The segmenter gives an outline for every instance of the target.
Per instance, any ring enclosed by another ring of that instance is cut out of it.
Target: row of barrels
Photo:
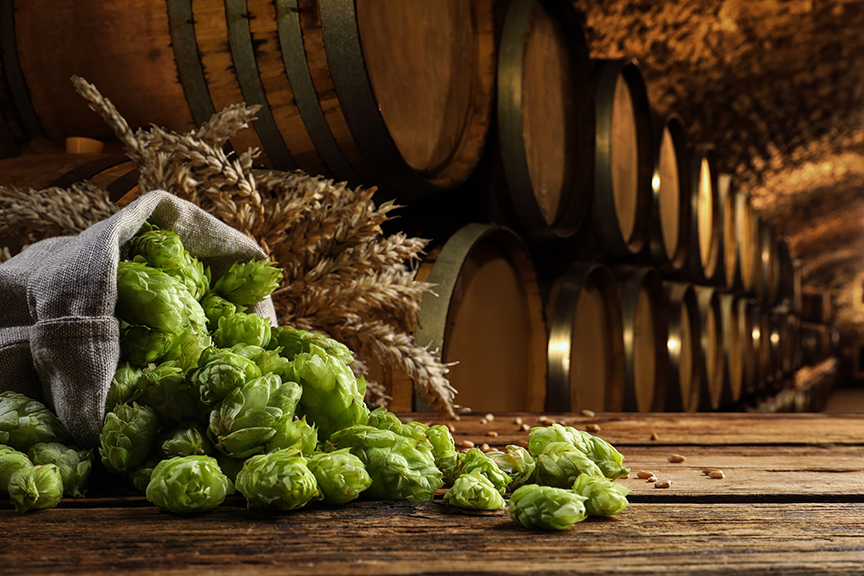
[[[424,299],[415,336],[419,344],[439,347],[443,362],[454,362],[448,378],[458,391],[457,402],[474,410],[505,411],[705,411],[740,408],[753,399],[784,387],[800,366],[822,360],[833,352],[810,338],[809,329],[788,305],[771,305],[729,290],[664,279],[655,267],[611,266],[598,262],[574,262],[562,276],[549,283],[538,279],[532,258],[523,240],[507,227],[474,223],[461,228],[441,246],[434,247],[419,268],[418,278],[435,283],[437,297]],[[372,378],[384,383],[397,411],[428,409],[407,375],[373,368]]]

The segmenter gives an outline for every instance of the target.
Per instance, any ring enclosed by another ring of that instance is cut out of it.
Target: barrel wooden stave
[[[699,407],[701,411],[713,411],[719,409],[722,400],[724,372],[722,312],[720,302],[720,292],[712,287],[696,286],[696,295],[699,306],[700,328],[700,353],[702,357],[702,374]]]
[[[699,399],[701,391],[702,367],[702,356],[699,351],[701,346],[701,334],[699,309],[695,289],[692,284],[666,281],[664,285],[666,291],[668,306],[668,336],[667,347],[669,358],[668,385],[664,410],[675,412],[696,412],[699,408]]]
[[[722,223],[720,219],[721,213],[718,194],[717,173],[714,147],[709,144],[699,144],[691,147],[691,224],[687,280],[699,285],[713,285],[717,283],[718,272],[722,269],[721,258]]]

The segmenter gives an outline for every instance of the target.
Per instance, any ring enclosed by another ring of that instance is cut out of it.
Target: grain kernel
[[[463,448],[467,448],[469,449],[474,447],[475,445],[472,441],[468,440],[464,440],[459,443],[458,447]]]
[[[522,424],[521,429],[522,431],[526,432],[530,431],[530,427],[531,428],[528,424]]]
[[[596,433],[600,432],[601,428],[598,424],[590,424],[586,426],[586,431],[594,433]]]
[[[708,475],[710,478],[715,479],[720,479],[725,478],[725,475],[722,470],[712,470]]]
[[[457,410],[458,414],[466,415],[472,413],[472,410],[468,407],[461,407]]]
[[[493,421],[495,418],[494,414],[490,413],[488,413],[485,415],[485,419],[489,422]]]
[[[517,445],[527,449],[528,447],[528,441],[524,440],[519,440],[518,442],[517,440]]]
[[[487,422],[486,418],[481,418],[478,423],[482,425],[487,423]]]
[[[486,435],[490,437],[497,437],[498,435],[497,431],[488,431]]]
[[[480,446],[480,450],[485,453],[491,451],[492,449],[489,444],[485,443],[484,443]]]
[[[656,483],[657,481],[657,477],[653,475],[646,479],[647,483]]]
[[[654,476],[653,472],[646,470],[641,470],[636,473],[636,477],[640,479],[647,479],[653,476]]]
[[[587,417],[594,417],[597,415],[594,411],[586,409],[584,409],[580,412],[582,416]]]
[[[658,481],[654,483],[655,488],[670,488],[672,483],[670,480],[661,480],[663,481]]]
[[[684,462],[686,458],[682,455],[678,454],[673,454],[668,457],[668,461],[672,463],[680,463]]]
[[[708,475],[712,472],[719,470],[721,470],[717,468],[709,468],[711,467],[703,469],[702,473],[706,475]]]
[[[516,417],[514,421],[515,424],[521,426],[523,423],[523,421],[521,417]]]
[[[446,425],[448,429],[451,433],[455,433],[456,429],[454,425],[453,424],[448,422]]]
[[[652,432],[650,439],[650,440],[655,441],[659,441],[659,436],[656,432]]]

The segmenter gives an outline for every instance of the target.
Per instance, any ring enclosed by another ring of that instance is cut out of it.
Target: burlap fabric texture
[[[254,241],[190,203],[163,191],[152,191],[134,201],[111,217],[92,226],[76,236],[50,238],[34,244],[0,266],[0,391],[15,391],[42,401],[52,409],[82,447],[92,448],[97,445],[105,410],[106,395],[119,360],[119,322],[113,315],[117,296],[116,279],[117,265],[124,247],[145,221],[178,233],[187,250],[210,268],[214,280],[225,274],[233,262],[266,258],[265,254]],[[251,311],[277,324],[272,301],[268,298]]]

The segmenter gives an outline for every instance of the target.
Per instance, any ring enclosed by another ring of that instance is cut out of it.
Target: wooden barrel
[[[802,365],[811,366],[817,364],[831,356],[832,352],[832,327],[828,325],[802,321],[800,325]]]
[[[624,410],[641,412],[662,411],[665,405],[668,368],[667,340],[668,322],[666,296],[661,277],[657,269],[631,267],[613,268],[618,286],[624,329],[624,353],[625,381]]]
[[[720,298],[720,312],[722,328],[722,347],[723,383],[720,404],[727,406],[735,404],[740,401],[744,387],[747,360],[746,356],[747,350],[745,343],[747,336],[746,327],[742,326],[746,321],[746,307],[740,306],[744,298],[732,293],[721,293]]]
[[[720,266],[720,242],[722,235],[714,146],[703,144],[692,147],[691,154],[691,223],[689,253],[689,280],[695,283],[703,285],[715,283]]]
[[[791,375],[792,371],[792,344],[789,332],[789,311],[787,306],[779,305],[772,308],[771,313],[771,327],[772,331],[771,338],[772,357],[775,376],[776,381],[781,381]]]
[[[794,313],[800,316],[803,310],[803,298],[802,294],[803,282],[803,261],[799,258],[793,258],[792,263],[793,274],[792,277],[792,293],[791,297],[792,305],[792,309]]]
[[[411,198],[454,187],[468,177],[480,159],[490,123],[495,80],[494,0],[423,2],[389,0],[227,0],[223,2],[130,0],[121,4],[92,0],[60,4],[46,0],[4,2],[3,43],[15,46],[15,66],[23,81],[15,93],[15,110],[2,112],[27,116],[28,136],[44,135],[59,143],[67,136],[112,137],[108,128],[74,91],[68,79],[74,74],[84,77],[114,103],[132,127],[147,127],[151,122],[181,132],[202,124],[216,111],[240,102],[262,106],[250,130],[241,130],[231,142],[235,149],[260,148],[265,165],[285,170],[297,168],[356,184],[377,185],[385,195]]]
[[[789,244],[789,239],[785,237],[777,237],[776,242],[777,268],[778,274],[776,304],[784,304],[791,307],[794,293],[794,274],[793,259]]]
[[[802,307],[801,318],[803,322],[829,324],[833,321],[833,309],[830,293],[814,286],[804,285],[801,291]]]
[[[493,196],[500,219],[513,223],[530,241],[538,243],[573,236],[587,213],[591,200],[594,164],[594,97],[591,88],[591,69],[587,45],[577,12],[570,3],[545,3],[538,0],[514,0],[507,7],[500,44],[497,78],[497,171],[503,174],[502,182],[495,181]]]
[[[30,155],[0,160],[0,186],[13,187],[38,190],[51,187],[67,188],[73,184],[87,180],[108,192],[110,198],[114,203],[127,194],[132,195],[137,191],[139,175],[134,163],[126,155],[94,154],[53,154],[51,155]]]
[[[700,286],[696,286],[697,301],[699,306],[700,328],[700,347],[699,351],[702,358],[702,374],[699,406],[701,411],[711,411],[719,409],[722,397],[724,374],[723,332],[722,313],[720,303],[720,294],[715,288]]]
[[[759,392],[773,387],[775,380],[774,352],[772,348],[771,338],[772,334],[770,307],[760,303],[756,308],[756,315],[758,319],[759,358],[758,362],[759,370]]]
[[[779,282],[779,268],[777,254],[777,245],[774,225],[764,220],[760,220],[760,231],[761,281],[759,285],[761,289],[760,298],[765,304],[772,304],[776,303],[778,292]]]
[[[803,365],[801,342],[801,324],[800,317],[794,313],[790,313],[788,317],[788,328],[790,340],[791,368],[793,372],[799,370]]]
[[[754,219],[758,218],[755,214],[749,196],[737,190],[735,200],[735,213],[736,239],[738,247],[738,261],[739,271],[733,288],[749,295],[755,296],[756,277],[759,269],[756,254],[758,239]]]
[[[653,167],[652,188],[652,204],[648,229],[647,251],[653,264],[666,274],[680,271],[686,263],[689,238],[690,212],[690,166],[688,137],[682,120],[676,113],[662,118],[655,119],[652,136]]]
[[[476,410],[493,411],[542,411],[545,405],[547,341],[542,302],[531,257],[521,239],[507,228],[484,224],[469,224],[452,235],[439,249],[431,250],[418,270],[417,278],[434,284],[437,297],[425,296],[421,305],[415,339],[418,344],[438,348],[443,363],[459,362],[450,368],[448,379],[457,392],[456,403]],[[405,409],[405,390],[411,390],[411,378],[402,378],[389,385],[395,408]],[[420,391],[415,390],[411,409],[422,411],[431,410]]]
[[[742,348],[743,373],[742,396],[756,393],[759,383],[759,373],[758,369],[759,349],[757,316],[755,311],[756,301],[745,297],[739,299],[737,303],[739,322],[739,337]]]
[[[595,86],[595,103],[596,119],[594,189],[591,211],[591,227],[595,241],[604,254],[613,258],[632,258],[642,250],[647,238],[647,227],[652,198],[651,184],[653,171],[652,167],[650,109],[644,79],[636,61],[594,59],[592,63]]]
[[[740,201],[741,194],[735,186],[734,178],[731,174],[721,173],[718,177],[718,188],[719,204],[721,208],[723,225],[722,258],[723,271],[725,275],[722,285],[732,290],[739,291],[743,289],[743,278],[745,266],[752,266],[752,261],[745,262],[744,254],[752,250],[752,239],[745,234],[746,222],[743,226],[739,224],[739,218],[748,218],[746,211],[746,203]]]
[[[577,412],[583,409],[598,411],[622,411],[624,403],[624,341],[621,309],[614,277],[604,264],[574,263],[565,274],[552,285],[546,306],[549,331],[547,355],[547,379],[546,410],[556,412]]]
[[[667,347],[669,359],[667,394],[665,406],[666,411],[696,412],[699,407],[702,374],[701,333],[699,309],[695,290],[692,284],[675,282],[664,282],[668,304],[668,334]]]

